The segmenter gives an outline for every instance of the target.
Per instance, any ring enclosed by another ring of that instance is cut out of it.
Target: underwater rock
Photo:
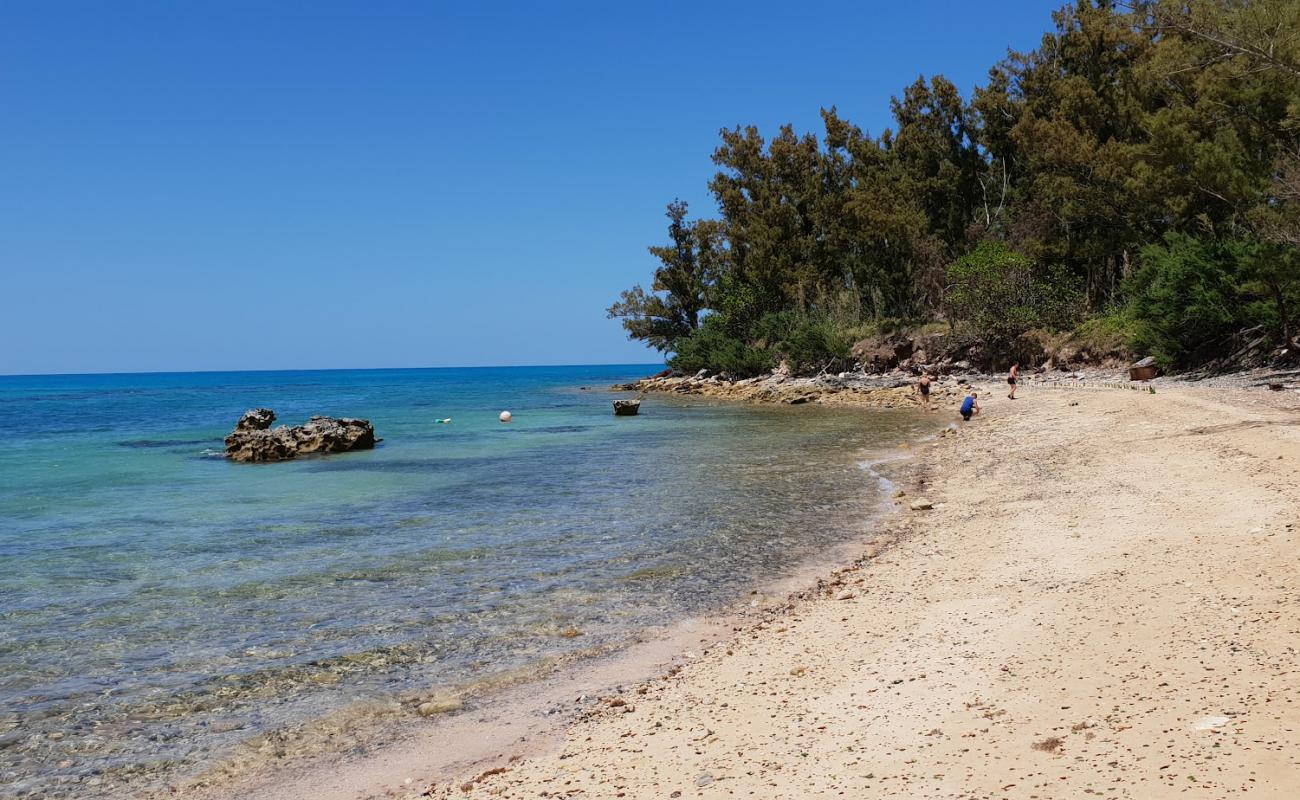
[[[245,412],[225,440],[226,456],[232,460],[244,462],[261,462],[291,459],[301,455],[317,453],[334,453],[374,448],[376,441],[373,427],[368,420],[314,416],[302,426],[270,428],[277,416],[271,409],[257,408]]]

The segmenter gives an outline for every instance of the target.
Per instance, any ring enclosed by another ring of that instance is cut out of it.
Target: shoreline
[[[895,545],[904,531],[895,528],[897,503],[887,488],[912,470],[913,449],[944,434],[936,418],[933,432],[909,442],[862,451],[852,458],[879,496],[879,504],[855,531],[848,531],[841,541],[795,563],[781,576],[757,580],[735,601],[708,612],[636,632],[628,640],[547,660],[530,670],[489,676],[455,693],[456,709],[427,720],[386,711],[387,724],[366,721],[373,703],[345,707],[312,722],[263,737],[268,742],[300,736],[303,727],[311,738],[338,739],[339,745],[296,756],[282,765],[247,751],[220,759],[202,772],[154,792],[150,797],[239,798],[243,800],[284,800],[306,796],[319,800],[389,797],[414,785],[427,785],[469,772],[478,772],[502,758],[545,752],[568,727],[600,709],[601,697],[633,685],[671,675],[740,629],[785,608],[822,584],[828,572],[877,555]]]
[[[747,403],[800,405],[809,403],[836,406],[887,408],[917,407],[916,384],[919,374],[897,369],[880,373],[847,372],[831,375],[794,377],[780,370],[751,378],[737,380],[703,371],[695,375],[655,375],[611,387],[611,391],[625,391],[707,397]],[[1151,388],[1189,386],[1236,390],[1278,387],[1278,391],[1300,391],[1300,369],[1268,367],[1214,375],[1191,373],[1162,376],[1148,381],[1130,382],[1123,367],[1094,366],[1073,370],[1024,370],[1020,377],[1021,386],[1078,389],[1127,389],[1141,391]],[[932,373],[931,405],[959,402],[966,390],[973,387],[990,397],[1005,386],[1006,375],[965,371]]]
[[[766,742],[736,741],[746,726],[760,722],[757,716],[724,729],[720,720],[710,719],[724,709],[739,710],[757,694],[743,690],[746,680],[735,681],[742,659],[748,676],[758,668],[766,673],[764,684],[790,683],[779,692],[801,697],[810,707],[824,702],[829,687],[814,680],[839,653],[823,633],[836,625],[826,614],[849,613],[858,623],[875,619],[864,601],[894,600],[884,616],[925,617],[926,606],[934,603],[928,578],[925,586],[910,587],[925,594],[919,600],[912,593],[884,592],[875,581],[918,568],[927,577],[926,560],[938,557],[953,543],[942,540],[937,520],[949,515],[950,495],[965,493],[963,502],[984,503],[979,491],[963,481],[971,476],[961,470],[951,475],[935,469],[936,464],[962,450],[983,450],[991,437],[998,437],[1009,424],[1034,428],[1065,414],[1089,415],[1085,419],[1137,414],[1131,425],[1146,425],[1151,417],[1149,408],[1137,407],[1133,403],[1195,405],[1197,412],[1227,415],[1236,420],[1225,425],[1199,425],[1181,436],[1230,436],[1233,429],[1254,430],[1252,419],[1260,415],[1283,431],[1295,423],[1295,403],[1289,397],[1257,392],[1238,392],[1226,399],[1222,390],[1210,392],[1182,386],[1163,386],[1157,398],[1134,392],[1109,391],[1098,386],[1029,386],[1036,398],[1033,406],[1016,405],[1017,417],[1005,416],[1010,402],[997,403],[997,414],[987,413],[955,436],[941,436],[913,447],[898,479],[908,495],[895,504],[898,511],[878,517],[879,534],[859,537],[814,560],[818,564],[806,564],[797,576],[785,579],[758,607],[738,608],[704,618],[688,620],[670,630],[656,631],[622,652],[572,666],[540,680],[503,691],[496,700],[413,734],[400,745],[358,758],[321,759],[295,769],[259,776],[258,781],[219,785],[190,796],[227,797],[236,789],[241,797],[262,800],[311,796],[322,800],[369,797],[485,797],[590,796],[661,797],[671,790],[682,796],[717,797],[739,794],[744,785],[764,796],[792,798],[836,793],[815,775],[795,769],[790,752],[773,752],[770,748],[784,749],[780,740]],[[1018,727],[1035,726],[1034,736],[1021,735],[1011,750],[1004,746],[992,752],[994,763],[1005,771],[989,771],[1008,781],[1004,760],[1014,765],[1037,758],[1068,773],[1078,767],[1065,761],[1065,754],[1073,755],[1075,763],[1087,758],[1076,754],[1076,749],[1104,733],[1113,756],[1124,740],[1132,739],[1128,751],[1141,746],[1127,731],[1139,726],[1122,724],[1114,710],[1100,708],[1066,724],[1067,708],[1053,709],[1037,718],[1036,707],[1018,709]],[[873,768],[858,776],[866,783],[851,784],[866,796],[984,797],[1076,797],[1081,790],[1078,784],[1042,782],[1029,791],[1023,783],[992,785],[986,780],[978,787],[981,793],[959,794],[972,790],[972,785],[958,782],[953,770],[963,768],[968,782],[979,766],[968,755],[974,748],[957,749],[945,764],[940,793],[921,793],[920,775],[909,775],[908,760],[894,760],[895,775]],[[1235,768],[1251,773],[1235,787],[1212,781],[1202,786],[1181,775],[1182,784],[1160,780],[1159,772],[1130,787],[1121,779],[1111,795],[1104,788],[1094,789],[1096,796],[1139,797],[1183,796],[1190,788],[1194,796],[1217,797],[1249,789],[1249,796],[1275,797],[1292,796],[1285,787],[1300,786],[1300,766],[1293,759],[1287,764],[1247,761]],[[928,724],[938,711],[950,711],[907,692],[915,681],[925,682],[928,669],[938,675],[945,670],[919,667],[921,674],[895,678],[885,685],[867,687],[866,693],[898,705],[898,695],[906,699],[902,707],[888,708],[888,716],[900,715],[918,724]],[[875,742],[876,748],[925,755],[926,750],[956,738],[945,732],[954,721],[949,719],[922,732],[928,738],[917,741],[917,731],[907,731],[897,742],[859,719],[836,734],[839,739],[849,730]],[[979,709],[978,727],[960,736],[980,739],[1003,723],[1009,724],[1010,702],[999,707],[977,690],[961,703],[962,710]],[[1236,724],[1240,709],[1230,709],[1220,715],[1207,703],[1198,718],[1180,719],[1180,734],[1204,724],[1209,732],[1192,743],[1197,744],[1226,733],[1225,725]],[[976,619],[985,625],[969,643],[977,649],[999,644],[996,606],[1006,598],[986,599],[974,607]],[[744,776],[684,765],[698,760],[706,750],[737,752],[751,768]],[[971,546],[968,528],[975,519],[1006,520],[1005,511],[982,515],[978,512],[958,514],[952,527],[961,545]],[[1008,679],[1009,662],[995,673],[984,672],[983,681],[966,679],[964,689],[997,688]],[[829,765],[843,770],[852,766],[841,754],[821,753],[815,763],[821,773]],[[650,760],[645,749],[628,746],[626,740],[657,735],[655,758]],[[1102,635],[1097,618],[1091,613],[1077,622],[1088,637]],[[1039,502],[1053,483],[1049,475],[1040,490],[1017,485],[1016,491]],[[910,511],[908,505],[921,492],[935,502],[933,511]],[[916,646],[913,637],[905,637],[887,654],[894,657]],[[1275,531],[1268,536],[1286,536],[1273,544],[1294,544],[1294,528]],[[813,617],[822,635],[810,636],[797,629]],[[1001,586],[1037,580],[1019,571],[1013,581],[1004,575]],[[777,710],[802,722],[804,716],[790,712],[788,697]],[[708,735],[693,738],[683,716],[703,726],[695,732]],[[953,655],[931,647],[930,656],[950,662]],[[1094,763],[1084,763],[1081,773],[1094,766],[1098,774],[1115,769]],[[953,646],[962,640],[950,629],[941,638]],[[1267,735],[1291,737],[1290,731],[1270,728]],[[1263,787],[1249,784],[1261,781],[1259,765],[1269,772]],[[1285,723],[1300,726],[1300,717],[1292,710]],[[1283,458],[1291,472],[1289,485],[1294,491],[1294,463]],[[792,644],[801,652],[792,659],[783,660]],[[1300,646],[1300,637],[1283,634],[1289,645]],[[809,683],[812,676],[813,690],[799,694],[799,684]],[[1066,522],[1066,531],[1082,525],[1076,510],[1074,523]],[[1121,773],[1137,768],[1141,764],[1124,764]],[[878,722],[883,712],[872,714],[867,723]],[[872,634],[877,639],[897,635],[892,632]],[[893,687],[895,698],[878,696]],[[447,758],[456,747],[464,757]],[[1082,464],[1091,475],[1098,464]],[[644,723],[655,716],[660,718],[648,729]],[[805,730],[785,743],[806,738]],[[587,695],[574,701],[572,695],[581,690]],[[860,642],[851,642],[850,654],[856,652]],[[928,620],[930,627],[942,627],[944,623]],[[757,652],[776,647],[784,653]],[[1235,729],[1237,743],[1246,732]],[[752,776],[761,774],[765,780],[755,783]],[[913,665],[925,661],[914,654]],[[856,666],[871,659],[853,659]],[[678,723],[665,730],[668,719]],[[991,755],[985,750],[980,765]],[[1000,655],[1011,663],[1010,652]],[[704,748],[698,743],[701,739],[711,746]],[[1045,691],[1042,685],[1028,691]],[[1066,494],[1080,494],[1073,487]],[[977,658],[966,653],[958,658]],[[915,706],[926,705],[921,714]],[[1287,739],[1299,747],[1300,740]],[[556,700],[568,693],[567,701]],[[857,704],[859,711],[870,706]]]
[[[628,645],[603,654],[577,658],[474,699],[474,703],[425,727],[413,720],[402,726],[404,737],[373,747],[322,752],[283,767],[160,790],[153,797],[182,796],[209,800],[238,797],[242,800],[346,800],[402,796],[418,797],[437,784],[460,786],[468,778],[522,758],[553,753],[567,730],[600,714],[608,699],[639,685],[667,680],[715,651],[740,630],[769,625],[815,593],[842,583],[833,576],[858,569],[862,563],[885,555],[906,538],[907,529],[889,528],[844,544],[800,567],[797,574],[766,583],[735,604],[706,616],[692,617],[643,632]]]
[[[934,508],[899,513],[909,532],[876,558],[835,569],[812,591],[746,626],[678,670],[613,694],[540,753],[506,753],[450,780],[410,787],[407,797],[802,797],[847,795],[865,797],[1293,797],[1300,784],[1300,709],[1295,707],[1292,670],[1300,636],[1291,621],[1300,607],[1295,521],[1300,515],[1300,416],[1293,396],[1164,386],[1159,392],[1039,390],[1031,401],[999,402],[957,436],[940,438],[918,459],[905,490],[911,499],[923,492]]]
[[[849,373],[811,377],[793,377],[779,371],[752,378],[734,380],[702,372],[694,376],[654,376],[611,387],[612,391],[629,391],[706,397],[738,402],[797,405],[808,404],[895,409],[917,407],[916,376],[899,373],[872,375]],[[998,380],[991,376],[973,373],[968,375],[935,375],[931,391],[932,406],[959,401],[964,387],[972,383],[985,384]]]

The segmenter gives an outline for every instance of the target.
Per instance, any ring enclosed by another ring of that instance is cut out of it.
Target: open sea
[[[925,432],[926,420],[917,412],[739,405],[651,395],[637,417],[613,417],[608,387],[657,370],[642,366],[259,372],[0,377],[0,757],[0,797],[119,797],[148,791],[185,778],[267,740],[268,734],[362,703],[388,708],[411,693],[454,692],[577,654],[613,650],[647,628],[726,607],[757,583],[778,578],[833,545],[863,534],[889,495],[869,464]],[[384,441],[374,450],[270,464],[234,464],[222,458],[222,440],[244,409],[274,408],[280,424],[299,424],[312,414],[368,418]],[[515,414],[508,426],[496,418],[502,409]]]

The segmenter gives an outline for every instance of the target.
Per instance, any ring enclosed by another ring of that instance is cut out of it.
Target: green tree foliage
[[[704,368],[738,377],[747,377],[770,369],[775,363],[771,354],[764,349],[752,347],[746,342],[730,334],[720,316],[709,316],[693,335],[679,342],[676,352],[668,361],[671,367],[690,374]]]
[[[650,293],[639,286],[623,292],[619,301],[606,310],[610,318],[621,318],[630,337],[643,340],[660,351],[673,349],[675,343],[700,328],[702,312],[710,306],[709,293],[723,267],[727,256],[720,234],[718,222],[712,221],[687,222],[688,205],[676,199],[667,206],[670,244],[662,246],[651,246],[648,251],[662,262],[655,272]]]
[[[1146,246],[1142,252],[1142,267],[1130,278],[1128,287],[1134,298],[1133,308],[1142,326],[1138,342],[1167,366],[1186,366],[1211,357],[1224,354],[1230,344],[1232,335],[1246,320],[1238,286],[1243,276],[1245,265],[1253,254],[1248,246],[1237,243],[1210,243],[1187,234],[1167,234],[1163,243]]]
[[[847,359],[845,341],[880,319],[961,321],[1004,350],[1025,326],[1063,325],[1084,302],[1088,314],[1132,314],[1171,363],[1188,364],[1212,350],[1194,331],[1222,330],[1209,314],[1211,290],[1227,275],[1239,310],[1225,325],[1265,323],[1281,342],[1295,339],[1300,256],[1300,4],[1292,0],[1152,0],[1127,4],[1082,0],[1058,10],[1037,48],[999,60],[968,101],[943,76],[919,77],[891,102],[893,125],[873,136],[826,108],[819,135],[782,127],[769,139],[751,125],[722,130],[710,189],[717,204],[717,220],[686,221],[684,203],[669,206],[671,245],[651,249],[662,263],[648,292],[636,286],[610,309],[633,337],[678,355],[678,363],[742,372],[783,358],[800,371],[829,369]],[[1160,322],[1173,288],[1160,276],[1194,277],[1176,263],[1204,269],[1205,315],[1186,332]],[[741,359],[733,345],[759,352],[753,360]],[[985,297],[975,279],[1003,289]]]
[[[949,268],[947,276],[950,283],[944,303],[952,318],[967,324],[996,347],[1008,347],[1025,332],[1037,327],[1058,328],[1074,323],[1080,297],[1069,275],[1059,270],[1043,270],[1027,257],[1012,250],[1005,243],[988,241],[980,244],[975,250],[959,259]]]
[[[1288,153],[1279,159],[1278,166],[1272,185],[1271,197],[1254,210],[1253,221],[1262,238],[1273,245],[1262,252],[1252,272],[1253,288],[1271,301],[1277,318],[1279,335],[1283,344],[1295,347],[1296,332],[1293,310],[1300,306],[1300,196],[1300,154]]]

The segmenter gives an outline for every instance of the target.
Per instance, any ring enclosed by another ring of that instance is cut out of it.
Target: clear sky
[[[622,289],[646,280],[655,263],[644,248],[665,238],[664,204],[680,195],[701,216],[714,211],[706,187],[719,128],[752,123],[769,133],[783,122],[818,131],[818,108],[831,105],[875,135],[888,123],[888,99],[920,74],[945,74],[967,92],[1007,50],[1035,47],[1058,1],[704,2],[499,3],[278,1],[140,2],[9,0],[0,5],[0,259],[5,301],[0,320],[0,373],[374,367],[651,362],[657,355],[628,340],[603,311]]]

